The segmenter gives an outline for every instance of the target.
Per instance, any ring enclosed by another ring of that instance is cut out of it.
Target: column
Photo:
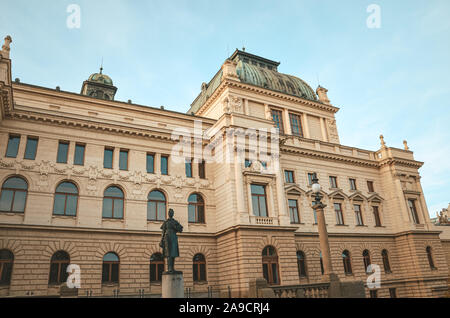
[[[320,119],[321,130],[322,134],[322,140],[326,142],[328,142],[328,138],[325,124],[325,120],[322,116]]]
[[[238,223],[248,223],[249,219],[249,214],[246,210],[246,202],[244,193],[244,182],[241,159],[240,156],[243,155],[237,152],[236,151],[235,156],[234,168],[235,174],[236,200],[237,212],[236,219]]]
[[[302,122],[304,130],[303,133],[305,138],[310,138],[310,132],[308,123],[307,114],[303,113],[302,116]]]
[[[287,109],[285,109],[284,111],[283,109],[283,114],[284,128],[285,134],[290,135],[292,135],[292,131],[290,122],[289,113]]]

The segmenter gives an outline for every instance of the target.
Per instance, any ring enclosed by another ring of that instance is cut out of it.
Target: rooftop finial
[[[246,52],[245,51],[245,46],[243,46],[242,49],[242,51]]]
[[[384,148],[386,147],[386,145],[384,140],[384,136],[382,135],[380,135],[381,146]]]
[[[407,141],[405,140],[403,141],[404,147],[405,150],[409,150],[409,148],[407,144]]]
[[[102,74],[103,68],[103,56],[102,59],[100,70],[100,74]]]

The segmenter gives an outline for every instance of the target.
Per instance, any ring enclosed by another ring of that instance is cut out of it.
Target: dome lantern
[[[100,67],[100,72],[91,74],[87,80],[83,82],[83,85],[81,90],[81,94],[84,95],[101,99],[108,100],[114,100],[114,97],[117,90],[117,87],[114,86],[111,78],[107,75],[103,73],[103,66]]]

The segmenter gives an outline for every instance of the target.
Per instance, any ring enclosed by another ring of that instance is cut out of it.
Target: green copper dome
[[[238,76],[241,81],[245,83],[280,92],[314,101],[317,100],[316,94],[308,84],[299,78],[291,75],[280,73],[276,70],[276,68],[266,64],[262,66],[259,64],[257,65],[239,60],[236,70]]]
[[[100,73],[95,73],[89,76],[88,81],[99,83],[107,85],[113,85],[113,83],[112,79],[108,76],[104,74],[100,71]]]

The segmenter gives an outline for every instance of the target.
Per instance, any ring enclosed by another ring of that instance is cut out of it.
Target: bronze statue
[[[161,227],[163,231],[160,246],[163,250],[163,256],[167,258],[168,268],[167,272],[171,273],[175,272],[174,268],[175,258],[180,256],[179,255],[178,238],[176,233],[181,233],[184,227],[177,221],[174,218],[173,220],[174,210],[170,208],[168,214],[170,218],[166,220]]]

